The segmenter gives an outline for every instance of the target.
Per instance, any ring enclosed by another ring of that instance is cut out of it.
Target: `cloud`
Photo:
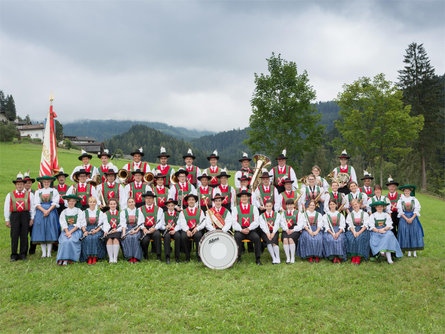
[[[440,1],[377,1],[372,2],[328,1],[312,2],[274,1],[252,2],[213,1],[107,2],[98,1],[66,2],[2,2],[0,18],[0,89],[14,96],[20,116],[29,114],[32,119],[42,119],[47,114],[49,93],[54,91],[56,111],[63,122],[79,119],[127,119],[159,121],[191,128],[206,128],[216,131],[247,126],[250,113],[250,100],[254,87],[254,73],[267,72],[266,59],[274,51],[282,54],[283,59],[296,61],[299,71],[308,70],[310,81],[317,93],[317,100],[329,100],[336,97],[343,84],[351,82],[361,76],[372,76],[383,71],[390,80],[397,81],[397,70],[401,68],[405,48],[412,41],[423,42],[433,64],[440,75],[445,72],[444,3]]]

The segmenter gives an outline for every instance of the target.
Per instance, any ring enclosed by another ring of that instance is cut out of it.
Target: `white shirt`
[[[346,197],[346,201],[345,208],[347,209],[351,209],[351,207],[349,199],[349,195],[351,195],[352,199],[357,199],[358,201],[360,197],[360,195],[363,200],[361,206],[361,208],[367,208],[368,206],[368,198],[366,194],[367,193],[360,192],[358,188],[357,189],[355,193],[351,192],[347,195],[344,197]]]
[[[128,216],[135,216],[135,219],[136,219],[136,215],[138,211],[138,208],[130,209],[128,207],[125,209],[120,211],[120,224],[122,227],[123,228],[127,228],[128,223],[126,217],[127,216],[126,213],[128,213]],[[136,225],[138,222],[138,220],[135,220],[135,223]]]
[[[290,211],[288,210],[283,211],[282,216],[282,220],[281,227],[283,231],[287,231],[288,229],[288,225],[286,219],[285,213],[288,211],[288,215],[292,215],[295,211],[296,209]],[[299,226],[299,221],[303,219],[302,214],[301,212],[298,212],[297,216],[297,220],[296,224],[293,229],[294,233],[295,232],[301,231],[301,226]]]
[[[165,222],[164,213],[163,209],[158,207],[156,221],[154,227],[158,230],[164,230],[165,228]],[[143,208],[145,207],[148,211],[153,209],[154,204],[150,205],[150,206],[146,205],[139,208],[138,219],[137,224],[148,229],[148,228],[145,224],[145,217],[142,211]]]
[[[299,189],[298,182],[294,169],[290,166],[289,165],[290,169],[290,173],[289,171],[291,181],[295,181],[292,184],[292,188],[293,190],[297,190]],[[275,169],[273,168],[269,171],[270,179],[270,183],[273,184],[274,182],[274,173]],[[278,166],[276,167],[278,168],[280,173],[285,170],[287,165],[286,165],[282,167]]]
[[[124,191],[126,200],[128,201],[128,200],[131,196],[130,197],[131,187],[131,183],[125,185]],[[143,194],[144,193],[146,193],[148,191],[152,191],[152,189],[147,183],[146,185],[142,185]],[[135,183],[135,186],[140,187],[143,182],[138,182],[134,181],[133,183]]]
[[[96,198],[97,202],[97,204],[99,207],[101,203],[100,198],[102,197],[98,197],[98,194],[95,187],[93,186],[91,186],[91,196]],[[68,188],[66,195],[69,195],[74,194],[75,185],[73,185]],[[79,183],[79,185],[83,185],[87,186],[87,183]],[[68,204],[66,200],[65,201],[65,206],[68,207]]]
[[[265,212],[259,216],[259,224],[262,231],[266,234],[271,233],[268,224],[266,220],[266,218],[270,218],[275,212],[272,211],[270,216],[267,212],[268,211]],[[273,227],[273,229],[272,233],[276,233],[279,229],[279,228],[282,224],[283,217],[280,213],[276,213],[276,218]]]
[[[90,164],[86,165],[82,165],[76,166],[70,176],[71,181],[73,181],[74,183],[73,174],[82,169],[83,169],[87,170],[91,165],[90,173],[91,173],[89,177],[87,177],[87,181],[91,180],[91,177],[97,174],[99,174],[98,169]]]
[[[121,211],[127,207],[127,197],[124,188],[121,184],[119,184],[116,182],[114,182],[116,188],[116,185],[119,192],[119,207]],[[101,184],[97,186],[97,193],[101,193],[100,198],[104,197],[105,200],[106,195],[103,194],[103,184]],[[114,185],[108,182],[107,182],[108,186],[111,186]],[[105,205],[104,203],[101,204]]]
[[[373,212],[372,211],[370,204],[376,201],[382,201],[389,204],[385,207],[384,211],[390,214],[391,214],[391,203],[388,197],[383,195],[379,196],[381,197],[379,199],[376,195],[371,198],[368,198],[367,207],[368,214],[369,213]]]
[[[218,210],[216,207],[212,208],[218,212],[224,210],[227,212],[226,217],[224,220],[225,223],[222,229],[220,229],[224,232],[228,232],[230,229],[232,225],[232,216],[229,210],[226,209],[222,207]],[[207,210],[206,219],[206,228],[208,231],[212,231],[215,230],[215,227],[214,227],[208,211]]]
[[[387,227],[393,228],[393,223],[391,217],[388,213],[384,212],[380,213],[376,212],[372,214],[371,214],[369,218],[369,229],[371,230],[375,228],[375,220],[379,220],[387,218],[385,223]]]
[[[183,211],[179,213],[178,224],[180,224],[180,225],[183,231],[189,231],[189,227],[188,225]],[[199,220],[196,227],[198,231],[202,230],[206,225],[206,220],[203,211],[201,210],[199,218]],[[194,207],[192,212],[196,213],[196,210],[200,210],[196,207]],[[184,211],[186,210],[185,208]]]
[[[351,216],[354,216],[354,219],[361,218],[361,216],[363,211],[363,220],[362,224],[368,229],[369,229],[369,217],[368,213],[360,209],[357,211],[353,210],[347,215],[346,222],[348,225],[348,229],[353,230],[355,230],[355,226],[353,221],[353,217]]]
[[[324,212],[326,212],[330,211],[329,208],[330,194],[329,192],[325,192],[323,196],[324,200]],[[338,190],[335,194],[338,196],[340,196],[342,200],[341,199],[341,204],[338,206],[341,206],[344,202],[345,204],[344,208],[343,206],[344,209],[346,205],[346,201],[345,196],[343,193],[339,193]],[[335,193],[333,192],[332,192],[333,194]]]
[[[10,220],[10,214],[11,214],[10,210],[11,200],[10,194],[9,192],[6,196],[4,206],[4,212],[5,222],[11,221]],[[29,200],[30,206],[29,210],[30,214],[30,219],[34,219],[35,213],[34,194],[31,192],[29,192]],[[18,193],[22,194],[26,191],[25,189]]]
[[[63,231],[68,228],[68,224],[66,220],[66,216],[72,216],[77,215],[77,222],[73,225],[79,229],[80,229],[84,226],[86,226],[85,216],[84,212],[80,209],[76,207],[72,208],[67,208],[62,211],[59,218],[60,223],[62,231]]]
[[[41,204],[40,194],[44,195],[48,195],[52,192],[53,193],[51,202],[51,206],[55,206],[58,209],[59,205],[60,196],[58,192],[55,188],[41,188],[36,191],[34,195],[34,204],[37,209],[37,206]]]
[[[252,202],[258,209],[262,206],[264,206],[263,202],[261,198],[261,194],[259,188],[263,186],[264,185],[260,185],[255,191],[252,196]],[[274,203],[274,211],[279,212],[282,206],[282,200],[275,186],[274,188],[274,197],[273,195]],[[269,189],[265,188],[266,191],[270,191],[269,188],[273,186],[271,185],[268,186]]]
[[[309,225],[310,221],[306,218],[313,217],[316,215],[317,211],[314,210],[312,213],[308,211],[305,211],[305,213],[302,213],[303,219],[299,220],[298,224],[301,231],[302,230]],[[318,228],[322,229],[324,225],[323,223],[322,216],[319,212],[318,214],[318,217],[316,223],[317,228]]]
[[[402,194],[399,199],[397,203],[398,217],[400,218],[404,213],[402,203],[404,202],[411,203],[412,200],[414,200],[414,211],[412,207],[411,210],[413,210],[416,215],[420,217],[420,214],[421,206],[417,198],[411,196],[407,197],[403,194]]]
[[[133,161],[124,165],[123,168],[124,169],[128,171],[134,171],[141,168],[142,172],[146,173],[150,171],[151,171],[151,169],[148,163],[141,161],[137,163]]]
[[[107,213],[104,213],[104,214],[100,216],[101,222],[102,224],[103,222],[102,229],[105,233],[106,233],[111,230],[111,226],[108,220],[108,216]],[[120,213],[119,216],[119,224],[117,225],[116,232],[121,232],[123,227],[122,222],[120,219]],[[117,210],[113,211],[109,210],[108,212],[113,215],[116,214]]]
[[[219,185],[221,186],[214,187],[212,190],[212,196],[211,194],[212,199],[219,193],[224,196],[222,193],[222,189],[227,192],[228,185]],[[232,211],[233,208],[236,204],[236,192],[234,188],[235,187],[231,187],[230,194],[231,192],[230,206]],[[211,205],[214,206],[214,205],[215,204]]]
[[[340,221],[337,221],[336,225],[338,226],[340,230],[344,232],[346,227],[346,224],[345,219],[343,214],[339,214],[340,213],[337,211],[332,212],[328,211],[323,217],[323,223],[325,231],[328,232],[328,230],[331,230],[330,223],[328,216],[332,217],[330,218],[336,217],[339,215],[340,219]]]
[[[256,229],[260,224],[259,219],[259,212],[257,207],[253,205],[250,206],[253,206],[253,221],[250,222],[249,230],[251,231]],[[238,218],[238,207],[234,207],[233,211],[232,212],[232,225],[234,230],[236,231],[240,231],[244,228],[242,228]],[[245,205],[241,203],[240,208],[244,210],[245,209],[250,205],[248,204]]]

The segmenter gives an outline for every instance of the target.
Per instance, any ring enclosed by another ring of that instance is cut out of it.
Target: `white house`
[[[44,124],[34,124],[30,125],[22,125],[17,127],[21,137],[28,137],[32,139],[39,139],[43,141],[44,135],[44,131],[45,127]]]

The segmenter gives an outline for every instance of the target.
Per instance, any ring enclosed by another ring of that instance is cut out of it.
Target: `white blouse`
[[[353,217],[356,218],[361,217],[363,211],[363,220],[362,224],[368,229],[369,229],[369,214],[366,212],[360,209],[357,211],[354,210],[349,213],[346,219],[346,223],[348,224],[348,228],[352,230],[355,230],[355,226],[353,221]]]
[[[381,220],[386,218],[386,222],[385,223],[387,227],[393,228],[393,223],[391,217],[388,213],[384,212],[380,213],[376,212],[372,214],[371,214],[369,218],[369,229],[371,230],[375,228],[375,220]]]
[[[328,216],[332,217],[337,217],[339,213],[338,211],[333,211],[335,212],[328,211],[323,217],[323,223],[325,231],[328,232],[329,229],[330,231],[330,224]],[[336,223],[340,230],[344,232],[345,230],[346,224],[345,219],[343,214],[340,214],[340,221]]]
[[[383,195],[381,195],[380,198],[377,198],[377,196],[373,196],[372,198],[368,199],[367,211],[370,212],[372,211],[371,208],[370,204],[377,201],[382,201],[389,204],[385,207],[384,211],[390,214],[391,214],[391,203],[388,197]]]
[[[101,222],[102,224],[103,222],[102,229],[105,233],[106,233],[111,230],[111,226],[108,220],[108,216],[107,213],[102,213],[104,214],[100,216]],[[121,232],[122,230],[122,221],[120,220],[116,230],[117,232]],[[117,210],[113,212],[114,214]],[[111,215],[111,211],[110,209],[110,213]]]
[[[45,195],[47,195],[51,193],[52,192],[53,193],[51,203],[51,205],[56,207],[57,209],[59,206],[59,204],[60,196],[57,190],[53,188],[41,188],[36,191],[34,195],[34,203],[35,207],[36,207],[41,204],[40,194]]]
[[[397,203],[398,217],[401,217],[404,213],[402,203],[403,202],[407,203],[405,202],[411,203],[412,200],[414,200],[414,214],[415,212],[417,216],[421,216],[420,215],[421,206],[417,198],[411,196],[407,197],[403,194],[400,197],[400,198]]]
[[[138,220],[136,220],[137,209],[136,207],[133,209],[129,209],[128,207],[125,209],[120,211],[120,226],[122,226],[122,228],[126,228],[127,226],[126,212],[128,212],[128,216],[135,216],[135,224],[139,223],[138,222]]]
[[[303,219],[299,219],[298,225],[300,229],[301,230],[302,230],[311,223],[309,221],[307,218],[316,216],[317,212],[317,211],[310,212],[308,211],[304,211],[306,212],[302,213]],[[322,229],[323,227],[323,223],[322,214],[318,213],[318,217],[316,223],[318,228]]]
[[[79,228],[79,229],[84,226],[86,226],[85,216],[84,212],[80,209],[76,207],[72,208],[67,208],[63,210],[59,218],[60,223],[62,231],[68,228],[68,224],[66,220],[66,216],[72,216],[77,215],[77,222],[73,225]]]

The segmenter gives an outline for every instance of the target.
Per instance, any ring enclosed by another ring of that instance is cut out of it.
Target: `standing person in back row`
[[[247,153],[243,152],[242,158],[238,160],[241,164],[241,169],[236,172],[235,177],[235,189],[240,190],[242,186],[240,180],[241,177],[244,176],[251,179],[254,173],[252,169],[250,167],[250,161],[252,160],[248,155]],[[250,183],[250,179],[248,184],[249,185]]]
[[[89,174],[88,177],[92,177],[97,174],[98,174],[98,171],[96,167],[90,164],[90,160],[92,159],[92,155],[83,150],[81,150],[81,154],[78,158],[82,163],[83,164],[76,167],[75,167],[70,177],[71,181],[75,181],[73,177],[79,170],[83,170],[87,172]],[[86,180],[89,181],[90,179]]]
[[[197,189],[200,185],[199,178],[202,174],[200,168],[196,166],[192,165],[195,158],[191,149],[189,147],[188,151],[183,157],[185,164],[183,167],[188,173],[187,178],[190,183]]]
[[[374,188],[372,187],[371,182],[374,178],[370,173],[365,170],[364,172],[364,176],[360,179],[362,180],[364,185],[358,189],[361,192],[367,193],[366,194],[368,198],[372,198],[375,194],[374,192]]]
[[[175,172],[175,171],[172,167],[167,164],[168,162],[168,158],[171,156],[167,153],[165,148],[161,146],[160,150],[160,154],[158,156],[160,163],[157,167],[152,170],[152,173],[155,175],[159,173],[160,172],[165,178],[161,179],[164,181],[164,185],[166,188],[170,188],[170,178]]]
[[[285,189],[283,181],[285,176],[286,177],[293,181],[292,187],[293,191],[298,190],[298,184],[295,172],[292,167],[286,164],[287,157],[286,154],[286,149],[284,149],[281,154],[276,157],[277,163],[278,165],[273,168],[269,173],[273,181],[273,184],[276,188],[280,195]]]
[[[210,180],[209,186],[213,188],[219,185],[219,180],[217,177],[220,173],[220,168],[217,164],[219,157],[217,150],[214,150],[212,154],[206,158],[209,160],[210,165],[203,173],[207,174],[209,176]]]
[[[19,260],[25,260],[28,249],[28,232],[29,226],[32,226],[35,213],[34,206],[34,194],[25,190],[24,187],[24,181],[23,176],[20,172],[15,180],[11,181],[15,184],[15,190],[6,195],[4,207],[4,215],[6,226],[11,229],[10,233],[11,241],[11,253],[10,258],[11,262]],[[20,249],[18,254],[17,252],[19,245],[19,239],[20,241]]]
[[[108,149],[104,149],[102,152],[98,152],[97,156],[101,161],[102,162],[100,166],[97,170],[98,170],[98,175],[99,175],[101,179],[101,183],[107,182],[106,181],[106,172],[108,172],[109,168],[114,167],[114,165],[109,160],[113,157],[112,156]]]
[[[347,194],[351,191],[348,188],[348,183],[352,181],[357,184],[357,179],[355,170],[352,166],[348,165],[348,161],[350,158],[346,150],[343,150],[340,156],[338,157],[340,161],[340,166],[335,168],[333,171],[334,175],[333,177],[339,182],[339,187],[338,191],[341,193]],[[349,174],[349,179],[340,177],[340,179],[338,178],[339,174]]]
[[[142,157],[144,156],[143,148],[141,146],[140,148],[136,150],[129,154],[133,157],[133,162],[131,162],[123,166],[123,170],[124,169],[131,172],[140,169],[144,174],[151,171],[150,167],[148,163],[142,161]],[[134,181],[134,177],[132,176],[130,182]]]

